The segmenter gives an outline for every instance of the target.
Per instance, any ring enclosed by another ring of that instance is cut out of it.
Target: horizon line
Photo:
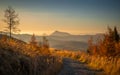
[[[53,35],[51,34],[55,32],[56,31],[52,32],[49,34],[45,33],[37,34],[33,32],[34,33],[26,32],[15,33],[11,33],[14,34],[27,35],[31,35],[35,34],[37,36],[41,36],[45,35],[48,36]],[[106,32],[102,32],[92,33],[82,33],[76,34],[68,32],[60,31],[59,32],[67,33],[71,35],[91,35],[104,34]],[[6,33],[9,34],[9,32],[0,31],[1,35],[2,34]]]

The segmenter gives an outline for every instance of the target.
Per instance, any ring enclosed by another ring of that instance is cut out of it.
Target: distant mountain
[[[103,34],[99,34],[91,35],[74,35],[64,32],[57,31],[53,32],[50,36],[47,37],[57,40],[64,41],[75,41],[86,42],[86,44],[91,37],[93,38],[93,42],[94,41],[98,40],[98,38],[103,38]],[[57,35],[54,35],[55,34]],[[59,34],[59,35],[58,36],[58,34]],[[63,34],[63,35],[62,36],[62,34]]]
[[[69,36],[72,35],[66,32],[54,31],[56,32],[54,32],[49,36]]]
[[[92,36],[94,42],[100,38],[103,38],[103,34],[89,35],[74,35],[64,32],[56,31],[54,32],[50,35],[46,37],[48,38],[50,45],[50,47],[58,49],[74,50],[86,50],[88,46],[87,41],[88,43],[88,38],[89,40]],[[28,43],[29,43],[30,40],[32,35],[28,34],[13,34],[12,36],[16,38],[24,41]],[[36,40],[39,42],[42,41],[42,36],[36,36]]]

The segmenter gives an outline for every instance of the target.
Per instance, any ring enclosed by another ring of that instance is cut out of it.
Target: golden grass
[[[101,57],[97,56],[93,56],[92,55],[91,60],[89,64],[89,66],[95,69],[100,69],[104,70],[107,75],[120,75],[120,58],[114,57],[116,58],[111,57],[107,58],[109,57]]]
[[[109,57],[109,58],[104,56],[90,55],[85,52],[78,51],[74,51],[62,50],[64,51],[60,50],[52,50],[53,53],[64,58],[65,57],[75,59],[75,60],[79,60],[79,61],[87,64],[91,69],[99,70],[103,71],[102,70],[105,72],[105,75],[120,75],[120,58],[118,57]],[[104,74],[100,74],[103,75],[104,75]]]
[[[12,75],[56,75],[57,72],[61,69],[62,63],[62,59],[60,57],[51,55],[51,54],[47,52],[49,51],[44,51],[43,48],[37,47],[38,46],[33,46],[31,45],[16,39],[12,38],[11,39],[6,36],[2,37],[0,37],[0,75],[9,75],[7,74]]]

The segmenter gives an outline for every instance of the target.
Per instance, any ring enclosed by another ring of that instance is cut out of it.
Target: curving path
[[[63,68],[58,75],[104,75],[100,73],[102,73],[102,72],[94,70],[89,69],[84,63],[81,63],[77,61],[67,58],[64,58],[63,61]]]

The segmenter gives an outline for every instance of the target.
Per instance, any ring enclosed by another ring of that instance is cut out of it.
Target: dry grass
[[[49,53],[48,52],[43,50],[44,49],[36,46],[32,46],[21,41],[13,38],[11,39],[6,36],[2,37],[0,37],[0,75],[9,75],[7,74],[12,75],[56,75],[57,72],[61,69],[62,63],[62,59],[60,57],[54,56]]]
[[[72,51],[64,50],[65,51],[60,50],[56,50],[52,49],[52,53],[54,53],[54,54],[62,57],[66,57],[74,59],[84,63],[88,64],[88,66],[92,69],[103,71],[104,71],[103,74],[100,75],[104,75],[105,72],[105,75],[120,75],[120,58],[118,57],[109,57],[109,58],[105,56],[90,55],[84,52],[78,51],[74,52],[76,51]]]
[[[92,56],[91,59],[90,63],[89,61],[89,66],[95,69],[101,70],[99,69],[106,71],[104,72],[108,75],[120,75],[120,58],[114,57],[116,58],[111,57],[107,58],[109,57],[102,57],[96,56]]]

